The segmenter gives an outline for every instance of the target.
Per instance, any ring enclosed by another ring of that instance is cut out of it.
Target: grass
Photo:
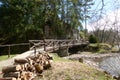
[[[0,61],[4,60],[9,59],[8,56],[9,55],[1,55],[0,57]],[[10,55],[10,58],[14,57],[16,55]]]
[[[59,57],[55,54],[53,55],[54,59],[54,62],[52,64],[52,68],[43,72],[43,76],[44,75],[41,79],[41,77],[38,79],[45,80],[115,80],[111,78],[112,77],[102,72],[97,70],[94,68],[83,63],[81,63],[77,61],[73,61],[64,59]]]
[[[54,63],[55,62],[63,62],[61,61],[67,62],[71,61],[71,60],[60,58],[56,53],[52,53]]]

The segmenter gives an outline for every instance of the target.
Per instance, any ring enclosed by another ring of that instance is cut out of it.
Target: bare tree
[[[109,44],[114,45],[114,43],[117,43],[119,45],[118,43],[120,42],[119,39],[120,41],[120,28],[119,30],[120,24],[120,19],[119,21],[120,16],[117,14],[120,12],[120,8],[119,4],[120,6],[120,1],[118,0],[112,0],[111,3],[108,3],[111,4],[111,8],[109,9],[113,10],[115,10],[110,13],[104,13],[105,11],[105,7],[107,4],[104,0],[101,0],[102,5],[101,8],[95,11],[94,12],[93,17],[91,17],[91,25],[94,33],[98,38],[100,42],[107,43],[111,43]]]

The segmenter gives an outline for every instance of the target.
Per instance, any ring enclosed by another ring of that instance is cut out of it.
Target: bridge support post
[[[46,51],[46,43],[45,39],[43,40],[44,44],[44,51]]]
[[[66,48],[59,48],[58,54],[60,57],[69,56],[69,52],[68,51],[69,47],[64,47]]]

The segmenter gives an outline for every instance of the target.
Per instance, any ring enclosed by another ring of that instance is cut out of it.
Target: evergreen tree
[[[53,38],[66,38],[68,34],[69,35],[72,35],[74,29],[78,29],[79,26],[82,30],[82,24],[81,24],[84,19],[84,11],[83,11],[85,6],[90,7],[91,5],[92,4],[87,4],[92,2],[92,0],[0,0],[1,4],[2,3],[0,7],[0,33],[1,37],[0,40],[5,42],[9,42],[9,40],[14,38],[14,40],[20,42],[20,40],[22,40],[26,41],[30,39],[42,39],[44,34],[44,29],[45,25],[47,25],[49,26],[51,30],[50,33]]]

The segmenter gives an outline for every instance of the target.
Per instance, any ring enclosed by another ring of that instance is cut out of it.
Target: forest
[[[71,39],[73,38],[73,34],[75,31],[79,33],[79,31],[83,31],[85,30],[83,27],[82,23],[84,22],[86,16],[87,19],[90,16],[84,13],[90,9],[90,8],[93,4],[92,0],[0,0],[0,44],[21,43],[19,42],[28,42],[28,40],[35,39],[44,39],[42,38],[51,39]]]
[[[110,44],[113,48],[115,44],[116,46],[117,44],[119,48],[119,42],[120,36],[119,31],[119,19],[116,17],[120,17],[119,16],[117,12],[119,12],[119,3],[116,3],[117,0],[115,0],[111,3],[109,4],[113,4],[112,9],[116,10],[110,13],[113,15],[108,15],[107,11],[105,14],[107,4],[104,0],[100,0],[100,2],[98,6],[101,5],[98,9],[93,10],[93,6],[95,5],[95,1],[93,0],[21,0],[0,0],[0,44],[2,45],[7,44],[20,43],[24,43],[29,41],[30,40],[50,39],[84,39],[89,41],[89,37],[92,35],[93,36],[97,39],[97,43],[105,43]],[[92,30],[90,32],[89,30],[92,26]],[[111,17],[113,18],[111,22]],[[106,28],[110,27],[109,28],[109,29]],[[95,38],[93,41],[94,42]]]

